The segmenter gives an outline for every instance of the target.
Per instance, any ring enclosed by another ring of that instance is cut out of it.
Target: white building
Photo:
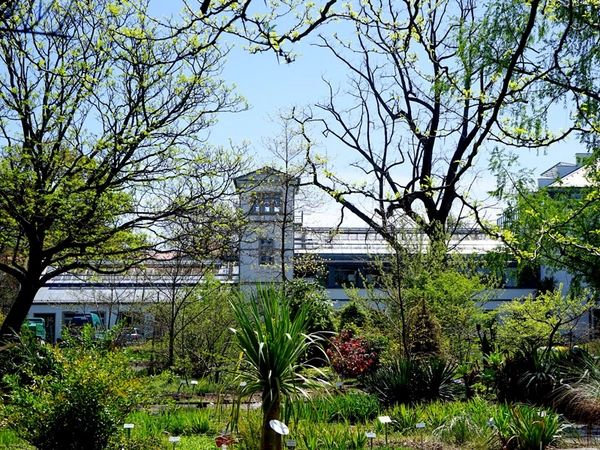
[[[329,296],[339,308],[348,298],[346,287],[353,286],[361,295],[365,295],[366,285],[372,277],[372,260],[390,253],[390,249],[380,236],[366,228],[349,228],[335,229],[304,226],[298,218],[302,216],[296,209],[295,196],[299,188],[299,180],[272,169],[261,169],[236,178],[235,185],[239,192],[239,206],[248,223],[240,242],[237,262],[214,265],[214,273],[223,282],[245,285],[269,282],[280,282],[284,276],[290,280],[294,275],[294,261],[304,256],[316,258],[325,269],[319,280],[325,287]],[[165,301],[164,287],[173,281],[153,268],[153,276],[142,270],[137,275],[105,276],[94,274],[76,276],[67,274],[56,278],[39,291],[29,315],[46,319],[49,338],[59,336],[64,313],[70,311],[98,313],[108,328],[122,320],[132,320],[148,303]],[[456,231],[450,246],[454,251],[463,254],[480,255],[502,246],[500,242],[475,229],[465,229]],[[583,175],[579,160],[577,164],[560,163],[542,174],[540,178],[540,187],[552,185],[560,178],[565,182],[576,184]],[[506,286],[494,293],[492,300],[486,304],[486,309],[492,309],[507,301],[534,293],[536,286],[517,286],[508,276]],[[202,281],[198,274],[178,279],[177,284],[190,286]],[[409,231],[406,239],[412,239]]]

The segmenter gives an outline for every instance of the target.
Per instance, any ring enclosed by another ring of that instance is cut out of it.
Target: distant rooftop
[[[538,187],[541,188],[556,184],[556,186],[571,187],[583,187],[589,184],[586,175],[587,171],[583,166],[584,160],[592,154],[588,153],[576,153],[576,163],[560,162],[543,172],[538,179]]]
[[[294,252],[302,254],[326,254],[331,255],[354,254],[382,255],[390,253],[390,245],[371,228],[347,228],[305,227],[295,233]],[[483,231],[470,228],[457,229],[449,243],[449,248],[451,252],[463,254],[480,254],[498,248],[502,244],[498,241],[490,238]],[[422,248],[426,243],[426,238],[421,234],[415,231],[407,230],[403,238],[408,248],[412,246],[416,249]]]

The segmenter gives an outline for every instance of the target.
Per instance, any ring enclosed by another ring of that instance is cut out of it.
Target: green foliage
[[[170,287],[163,292],[167,300],[153,305],[155,325],[157,330],[165,330],[164,336],[155,343],[155,347],[158,351],[157,357],[159,365],[162,369],[170,368],[185,379],[211,376],[218,383],[233,355],[233,337],[228,329],[235,323],[232,310],[227,300],[232,294],[230,286],[222,283],[204,269],[192,265],[186,260],[181,261],[173,261],[171,267],[165,270],[165,278],[169,280]],[[194,286],[178,286],[179,281],[186,276],[199,276],[193,270],[202,270],[202,282]]]
[[[214,411],[208,409],[171,407],[154,414],[146,411],[135,411],[127,415],[126,420],[127,423],[133,423],[135,426],[131,433],[133,439],[155,437],[166,433],[177,436],[207,435],[214,436],[222,425],[216,418]]]
[[[361,450],[367,447],[367,437],[363,426],[351,426],[347,423],[336,423],[326,428],[321,427],[320,424],[306,423],[300,429],[300,440],[303,446],[309,449],[344,450]]]
[[[441,325],[438,319],[432,312],[423,298],[420,303],[411,308],[408,312],[408,326],[409,332],[408,336],[411,354],[417,358],[424,358],[440,356],[442,351],[442,342]]]
[[[244,450],[255,450],[260,448],[261,444],[261,428],[262,424],[261,417],[257,411],[248,411],[248,413],[243,415],[238,422],[238,432],[241,439],[240,442],[239,447]]]
[[[153,436],[142,438],[132,438],[122,435],[123,436],[114,437],[107,448],[110,450],[120,450],[124,449],[131,450],[163,450],[165,447],[164,439],[161,439],[157,436]]]
[[[420,364],[415,360],[397,360],[386,364],[381,367],[372,375],[364,380],[364,382],[369,392],[376,394],[383,405],[408,404],[415,402],[419,399],[418,388],[419,383],[423,379]]]
[[[377,396],[383,405],[392,406],[398,404],[413,404],[421,401],[452,400],[456,394],[456,388],[454,382],[456,367],[453,363],[439,358],[432,358],[428,360],[397,360],[384,365],[372,375],[364,379],[364,383],[369,391]]]
[[[382,307],[389,326],[395,329],[395,333],[402,345],[401,354],[403,358],[450,355],[460,361],[468,361],[473,350],[477,335],[476,326],[482,319],[482,311],[477,302],[485,302],[485,290],[495,285],[493,279],[486,280],[481,273],[481,259],[436,254],[432,248],[425,252],[417,246],[412,250],[417,254],[403,254],[387,261],[381,261],[379,266],[381,289],[385,294]]]
[[[469,440],[483,440],[491,436],[488,422],[491,415],[495,413],[497,409],[496,405],[480,398],[475,398],[466,402],[433,402],[426,405],[422,405],[427,423],[431,425],[434,435],[439,432],[444,442],[450,442],[464,439],[468,431],[471,435]]]
[[[286,283],[286,296],[289,300],[293,318],[300,309],[308,308],[308,321],[306,330],[310,333],[325,332],[331,332],[336,331],[333,322],[333,306],[325,289],[317,283],[308,281],[301,279],[294,279]]]
[[[30,386],[35,382],[36,378],[45,376],[58,377],[62,376],[64,370],[60,360],[60,353],[50,346],[43,345],[30,333],[24,333],[20,336],[16,336],[15,341],[0,351],[0,375],[1,389],[10,392],[11,387],[5,380],[5,376],[10,376],[12,381],[18,381],[19,386]]]
[[[493,418],[493,427],[496,429],[497,439],[504,448],[526,450],[534,450],[545,449],[557,440],[559,434],[564,428],[561,422],[559,415],[553,412],[522,405],[511,405],[501,407]]]
[[[362,328],[366,326],[368,322],[368,314],[359,302],[355,300],[352,300],[345,305],[339,312],[339,326],[340,330],[346,329],[350,327],[357,328]]]
[[[254,393],[260,392],[262,396],[263,422],[261,436],[261,450],[270,449],[277,438],[268,424],[271,419],[279,420],[282,397],[290,397],[303,393],[305,388],[311,385],[311,381],[301,375],[302,366],[301,361],[308,348],[318,342],[319,337],[313,334],[305,334],[308,321],[308,305],[300,309],[292,320],[290,304],[283,291],[274,286],[268,286],[258,286],[248,294],[248,298],[240,297],[231,301],[237,324],[234,332],[237,345],[242,353],[237,369],[237,378],[246,383],[240,390],[242,397],[247,397]]]
[[[411,405],[398,404],[385,411],[393,420],[391,428],[405,436],[417,436],[420,432],[416,427],[417,423],[425,423],[424,433],[430,434],[437,440],[447,444],[456,445],[462,448],[489,448],[489,441],[492,437],[492,431],[488,424],[489,418],[495,414],[498,409],[495,405],[479,398],[465,402],[441,402],[419,403]]]
[[[31,450],[35,448],[24,441],[14,430],[10,429],[3,425],[0,429],[0,448],[8,450]]]
[[[497,340],[500,348],[508,351],[529,353],[541,347],[547,354],[554,346],[568,344],[571,334],[577,332],[579,319],[589,307],[587,296],[562,296],[560,287],[555,291],[542,294],[536,298],[529,296],[522,300],[514,300],[504,304],[498,309],[499,323],[497,330]]]
[[[469,414],[467,412],[454,416],[448,416],[446,422],[434,430],[433,434],[442,441],[454,445],[463,446],[468,442],[473,440],[480,434],[481,429]]]
[[[364,424],[376,418],[380,410],[379,404],[376,396],[357,392],[340,395],[321,396],[310,400],[304,400],[295,401],[291,406],[294,411],[294,418],[295,422],[303,421],[314,422],[336,422],[354,424]]]
[[[582,166],[585,173],[579,186],[571,186],[558,180],[545,188],[538,188],[531,176],[525,173],[515,174],[512,185],[506,180],[501,181],[508,192],[502,192],[503,199],[511,205],[504,213],[503,228],[496,230],[507,244],[511,257],[519,259],[520,264],[518,270],[520,275],[523,266],[544,266],[554,271],[565,270],[573,276],[570,288],[578,290],[585,285],[595,290],[600,288],[596,274],[600,269],[596,255],[597,250],[600,246],[600,236],[597,231],[600,220],[600,211],[598,207],[599,189],[597,163],[598,153],[589,156]],[[505,172],[512,162],[503,161],[501,156],[497,156],[496,170]],[[545,290],[551,286],[542,286]]]
[[[57,366],[61,369],[40,375],[30,372],[31,383],[27,385],[21,384],[21,376],[17,373],[4,376],[4,381],[8,386],[10,392],[8,411],[10,419],[18,433],[38,448],[49,450],[86,448],[99,450],[106,448],[110,440],[117,432],[127,413],[137,407],[145,401],[141,384],[121,353],[109,353],[77,347],[69,347],[62,350],[54,349]]]

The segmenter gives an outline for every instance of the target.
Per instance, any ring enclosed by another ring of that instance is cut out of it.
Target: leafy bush
[[[363,338],[354,336],[354,331],[346,329],[340,332],[336,337],[332,338],[330,347],[327,352],[334,370],[339,376],[355,378],[361,376],[367,375],[375,370],[379,361],[379,354],[371,343]]]
[[[20,435],[33,445],[42,450],[94,449],[106,449],[110,440],[116,433],[126,414],[143,401],[141,386],[134,373],[128,366],[128,361],[119,353],[107,353],[96,350],[71,347],[62,350],[54,349],[56,363],[61,369],[42,375],[28,371],[33,383],[21,385],[21,373],[10,374],[3,378],[8,385],[10,394],[8,408],[11,419]]]
[[[578,330],[582,330],[583,324],[579,323],[581,318],[590,307],[588,296],[562,296],[562,286],[554,291],[543,293],[536,297],[531,296],[505,303],[498,309],[498,315],[501,319],[497,329],[497,339],[501,348],[508,351],[530,353],[532,349],[545,349],[549,351],[557,345],[563,345],[567,343],[567,337]]]
[[[0,380],[9,375],[17,376],[20,386],[32,385],[36,376],[61,376],[63,368],[58,360],[57,353],[52,346],[43,345],[35,339],[32,333],[26,331],[20,336],[15,336],[14,342],[10,344],[0,352]],[[10,387],[3,382],[0,389],[6,391]]]
[[[339,313],[340,327],[342,329],[347,329],[356,327],[363,328],[367,324],[368,320],[368,315],[367,313],[356,300],[351,301],[342,308]]]

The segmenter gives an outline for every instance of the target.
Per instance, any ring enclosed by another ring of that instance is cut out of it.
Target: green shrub
[[[534,450],[545,449],[557,439],[557,436],[564,428],[560,421],[558,414],[523,405],[509,405],[501,407],[493,418],[493,425],[496,432],[496,436],[503,448],[526,450]]]
[[[30,332],[26,331],[20,336],[15,336],[13,344],[10,344],[0,352],[0,381],[6,376],[13,375],[17,377],[19,386],[30,385],[34,382],[34,377],[45,376],[61,376],[63,370],[62,366],[58,360],[58,353],[52,346],[42,345]],[[6,391],[11,389],[3,380],[0,389]]]
[[[100,450],[106,448],[112,436],[116,434],[127,413],[136,407],[144,400],[140,383],[135,377],[135,373],[128,367],[128,360],[119,353],[102,352],[97,350],[71,347],[63,350],[55,349],[55,360],[60,369],[44,375],[28,372],[33,381],[27,385],[21,385],[22,374],[18,373],[11,374],[4,377],[4,381],[8,384],[10,395],[8,409],[11,422],[21,436],[40,450],[66,450],[73,449]]]

